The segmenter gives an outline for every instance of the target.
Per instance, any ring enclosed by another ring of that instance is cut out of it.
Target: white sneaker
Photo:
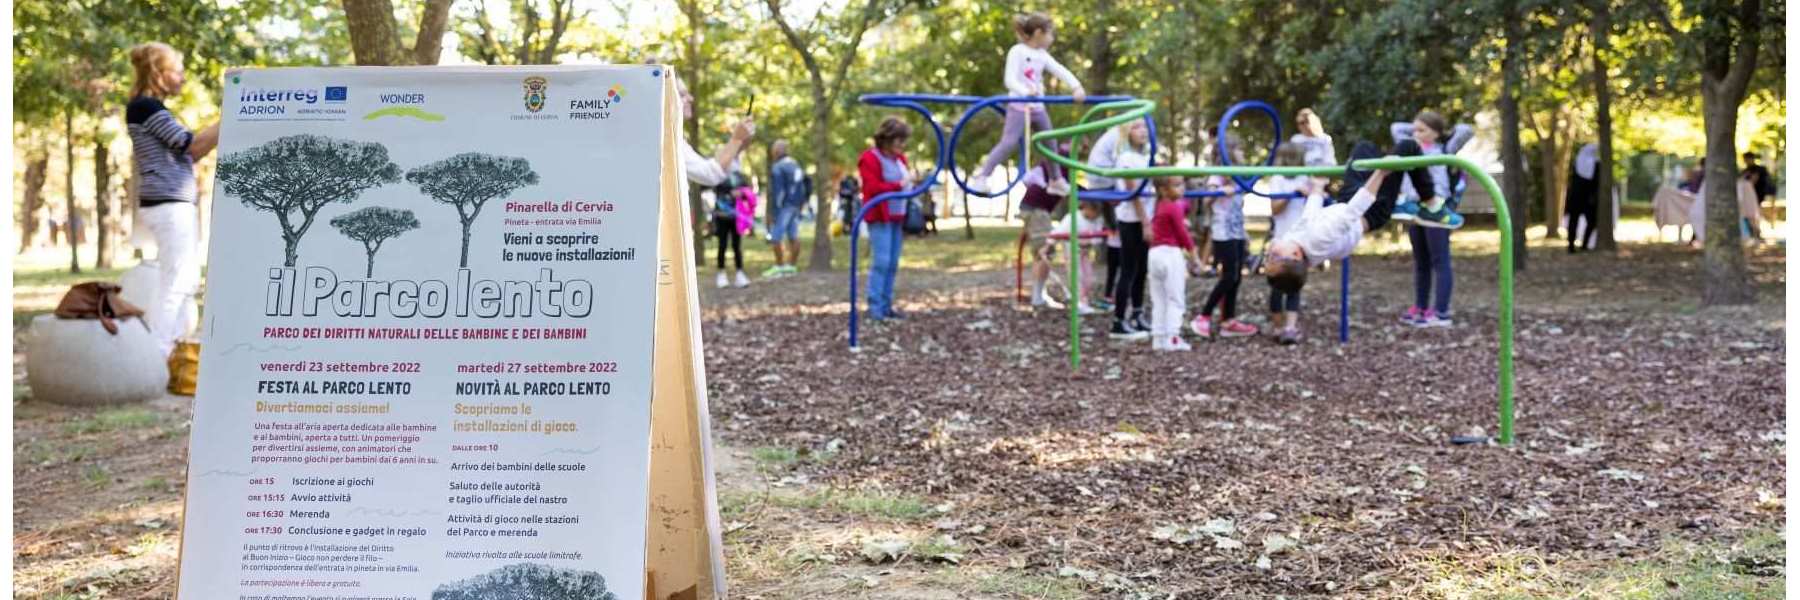
[[[736,272],[735,286],[739,288],[744,288],[750,285],[750,281],[744,271],[740,270]],[[721,277],[723,277],[723,273],[721,273]]]
[[[1053,298],[1049,297],[1047,293],[1039,294],[1038,298],[1034,301],[1034,306],[1043,306],[1055,310],[1062,310],[1067,307]]]
[[[728,276],[725,272],[722,271],[718,273],[716,280],[716,287],[721,289],[730,286],[730,280]]]
[[[1191,351],[1193,347],[1189,344],[1178,335],[1169,336],[1169,340],[1164,343],[1162,349],[1166,351],[1183,352]]]
[[[1070,187],[1066,180],[1056,180],[1049,183],[1046,187],[1046,191],[1049,195],[1058,196],[1068,196]]]
[[[968,189],[978,194],[992,194],[993,190],[990,181],[991,177],[991,173],[984,175],[978,175],[970,177],[966,182]]]
[[[1084,316],[1092,315],[1101,313],[1101,311],[1085,303],[1079,303],[1077,309],[1078,314]]]

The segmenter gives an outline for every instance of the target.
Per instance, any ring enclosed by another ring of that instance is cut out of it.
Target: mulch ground
[[[1011,272],[901,273],[899,303],[912,317],[898,325],[865,327],[861,351],[847,351],[842,276],[809,275],[741,290],[706,290],[705,350],[712,411],[721,439],[734,446],[841,447],[833,459],[806,467],[814,482],[915,494],[954,503],[954,517],[973,530],[970,560],[1056,571],[1068,567],[1112,575],[1112,589],[1147,588],[1184,595],[1415,595],[1431,564],[1447,561],[1479,572],[1484,559],[1524,550],[1553,561],[1618,560],[1643,555],[1667,538],[1735,539],[1748,530],[1780,527],[1784,484],[1784,336],[1780,250],[1758,250],[1752,266],[1764,289],[1759,307],[1696,312],[1691,253],[1665,247],[1631,247],[1622,260],[1539,251],[1517,285],[1517,444],[1454,446],[1451,435],[1497,433],[1495,258],[1459,259],[1457,326],[1419,331],[1393,322],[1410,297],[1410,264],[1402,257],[1357,259],[1352,343],[1335,343],[1336,273],[1317,278],[1306,294],[1309,338],[1298,347],[1279,347],[1264,338],[1197,343],[1194,353],[1172,354],[1105,340],[1102,317],[1086,320],[1081,369],[1068,369],[1066,315],[1020,308],[1011,298]],[[1246,279],[1243,306],[1261,307],[1266,285]],[[1189,296],[1205,293],[1212,280],[1194,280]]]

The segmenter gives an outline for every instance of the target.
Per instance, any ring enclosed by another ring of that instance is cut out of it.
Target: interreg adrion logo
[[[539,112],[547,104],[547,90],[548,82],[546,78],[539,76],[532,76],[524,79],[525,95],[524,99],[527,110],[533,113]]]

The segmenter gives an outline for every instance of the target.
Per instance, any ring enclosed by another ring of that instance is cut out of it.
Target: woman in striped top
[[[193,329],[192,315],[183,310],[184,303],[196,293],[200,277],[197,252],[197,185],[192,164],[212,151],[218,143],[218,124],[192,133],[163,104],[161,99],[178,94],[185,80],[181,55],[165,43],[149,42],[133,47],[129,53],[136,77],[125,113],[134,153],[134,174],[139,185],[138,220],[155,238],[160,281],[153,305],[145,307],[152,331],[166,354],[174,349],[175,340]]]

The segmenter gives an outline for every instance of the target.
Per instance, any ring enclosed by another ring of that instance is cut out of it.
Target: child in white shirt
[[[1310,196],[1301,218],[1269,244],[1266,262],[1269,284],[1275,291],[1298,296],[1305,285],[1309,267],[1330,260],[1341,260],[1350,256],[1365,232],[1386,225],[1392,217],[1403,177],[1391,177],[1388,171],[1376,170],[1369,174],[1347,167],[1346,184],[1340,194],[1354,192],[1348,200],[1324,207],[1322,195]],[[1357,160],[1381,157],[1373,143],[1359,142],[1350,155],[1352,167]]]
[[[1080,314],[1092,314],[1099,311],[1092,307],[1094,299],[1099,298],[1098,289],[1104,282],[1093,276],[1095,256],[1112,236],[1106,228],[1101,204],[1096,202],[1082,202],[1077,213],[1068,214],[1051,229],[1044,244],[1039,250],[1041,260],[1048,262],[1058,248],[1066,243],[1069,237],[1070,219],[1078,219],[1075,224],[1080,253],[1076,258],[1081,286],[1078,293]]]
[[[1054,23],[1048,15],[1033,12],[1014,16],[1014,29],[1019,42],[1009,49],[1004,74],[1004,83],[1010,96],[1044,96],[1043,77],[1046,71],[1072,88],[1071,94],[1076,103],[1085,102],[1085,90],[1077,78],[1046,51],[1055,40]],[[1046,131],[1053,127],[1043,103],[1019,103],[1006,104],[1004,129],[999,142],[993,147],[967,182],[969,188],[981,194],[990,194],[994,191],[988,181],[995,167],[1015,152],[1022,140],[1027,119],[1033,131]],[[1067,180],[1059,173],[1054,173],[1045,188],[1051,195],[1066,196],[1069,190]]]

